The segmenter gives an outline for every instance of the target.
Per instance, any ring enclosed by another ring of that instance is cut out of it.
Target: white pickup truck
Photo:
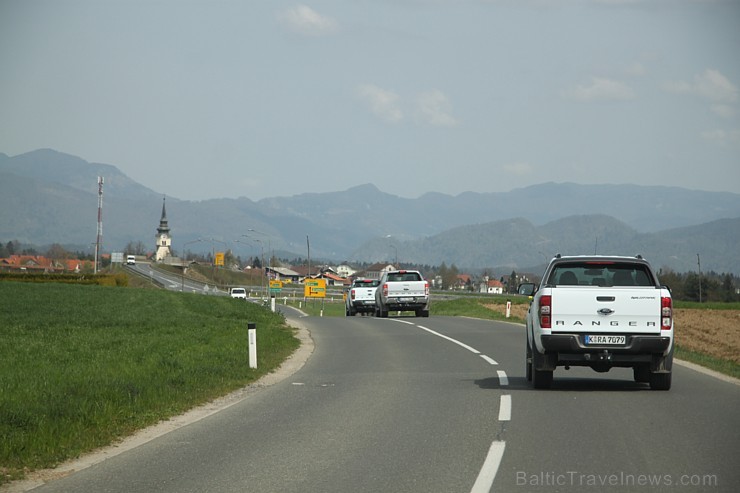
[[[557,366],[587,366],[598,372],[605,372],[614,367],[632,367],[635,382],[648,383],[654,390],[669,390],[671,386],[674,332],[671,294],[667,287],[661,286],[657,276],[646,260],[641,257],[587,256],[563,257],[558,255],[548,264],[539,287],[531,283],[519,285],[519,294],[532,296],[526,324],[526,376],[536,388],[549,388],[553,380],[553,372]]]
[[[346,316],[354,316],[358,313],[365,314],[374,313],[375,309],[375,295],[378,284],[378,280],[366,279],[355,279],[346,294],[345,305]]]
[[[390,311],[414,311],[417,317],[429,317],[429,282],[425,280],[420,272],[412,270],[396,270],[387,272],[381,276],[375,297],[375,313],[377,317],[387,318]]]

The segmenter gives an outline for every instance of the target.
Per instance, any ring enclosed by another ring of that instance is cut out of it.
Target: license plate
[[[626,336],[622,335],[586,335],[585,338],[585,343],[589,345],[624,345],[626,341]]]
[[[410,297],[403,297],[399,299],[402,302],[410,302],[414,301],[414,298]]]

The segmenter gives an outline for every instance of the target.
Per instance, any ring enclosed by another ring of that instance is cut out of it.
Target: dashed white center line
[[[481,353],[477,350],[457,340],[447,336],[425,327],[420,325],[417,325],[419,328],[437,336],[454,343],[476,354],[480,354]]]
[[[500,404],[498,420],[501,421],[511,421],[511,414],[512,404],[511,395],[502,395],[500,398]]]
[[[499,370],[497,372],[500,384],[500,386],[506,386],[509,384],[508,377],[505,371]]]
[[[489,493],[504,453],[505,446],[505,442],[501,441],[493,441],[489,450],[486,459],[472,488],[470,493]]]
[[[498,363],[494,360],[488,356],[486,355],[481,354],[480,357],[492,365],[498,365]]]

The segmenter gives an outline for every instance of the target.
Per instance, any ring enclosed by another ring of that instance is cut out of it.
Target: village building
[[[397,269],[393,264],[380,263],[376,263],[369,266],[363,271],[359,271],[354,273],[353,278],[361,278],[368,279],[379,280],[383,273]]]
[[[489,279],[481,284],[481,290],[480,288],[481,293],[494,294],[503,294],[504,287],[503,283],[497,280],[493,279]]]
[[[91,261],[86,261],[75,259],[51,259],[43,256],[33,255],[10,255],[9,257],[0,259],[0,270],[8,271],[27,272],[60,273],[79,273],[84,269],[91,270],[93,266]]]

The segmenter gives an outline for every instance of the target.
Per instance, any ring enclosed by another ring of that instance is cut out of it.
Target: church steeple
[[[166,214],[165,197],[163,199],[162,212],[159,227],[157,228],[155,261],[162,261],[167,257],[171,256],[172,253],[171,248],[171,238],[169,234],[170,230]]]
[[[163,197],[162,213],[161,215],[160,224],[157,230],[160,235],[163,233],[168,233],[170,229],[168,225],[167,217],[166,216],[165,197]]]

